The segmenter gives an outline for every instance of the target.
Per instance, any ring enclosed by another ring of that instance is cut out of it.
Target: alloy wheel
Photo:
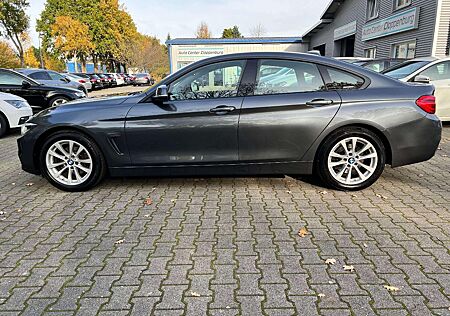
[[[346,185],[357,185],[362,183],[369,179],[373,175],[376,170],[378,162],[378,154],[373,144],[369,141],[360,137],[349,137],[343,139],[336,143],[329,153],[327,163],[329,171],[334,179],[340,183]]]
[[[55,99],[57,100],[53,101],[52,106],[59,106],[68,102],[66,99]]]
[[[84,183],[89,177],[93,171],[93,160],[90,153],[83,145],[76,141],[72,140],[59,140],[49,147],[46,154],[46,166],[49,174],[54,180],[63,185],[72,186]]]

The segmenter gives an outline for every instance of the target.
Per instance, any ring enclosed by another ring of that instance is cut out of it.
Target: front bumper
[[[39,127],[36,127],[28,132],[17,140],[18,146],[18,154],[23,170],[29,173],[38,175],[40,173],[40,169],[38,165],[38,158],[35,154],[35,147],[40,134]]]

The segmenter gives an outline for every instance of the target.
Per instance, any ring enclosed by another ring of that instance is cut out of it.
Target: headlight
[[[26,101],[20,100],[6,100],[4,101],[18,109],[20,108],[29,107],[29,105]]]
[[[26,123],[21,126],[21,135],[23,135],[27,133],[28,131],[37,126],[36,124],[32,123]]]
[[[75,95],[80,98],[82,98],[86,97],[85,93],[81,91],[80,92],[76,92]]]

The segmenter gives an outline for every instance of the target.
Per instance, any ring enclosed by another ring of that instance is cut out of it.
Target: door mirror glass
[[[23,89],[27,89],[31,87],[31,84],[27,81],[22,81],[22,87]]]
[[[157,87],[156,92],[153,98],[155,101],[162,102],[167,101],[169,100],[168,89],[166,85],[161,85]]]
[[[429,84],[431,80],[429,79],[431,78],[423,75],[419,75],[414,78],[414,82],[418,83],[422,83]]]

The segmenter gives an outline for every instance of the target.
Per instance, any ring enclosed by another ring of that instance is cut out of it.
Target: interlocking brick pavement
[[[450,157],[450,127],[445,127],[442,148],[430,162],[394,169],[388,168],[376,184],[362,192],[334,192],[294,178],[108,179],[92,191],[81,193],[67,193],[56,190],[43,179],[21,171],[16,152],[16,133],[0,139],[0,315],[73,315],[254,315],[450,315]],[[301,227],[306,227],[310,233],[303,238],[296,234]],[[389,292],[384,285],[399,287],[398,292]],[[324,264],[327,258],[336,258],[336,265]],[[343,264],[354,266],[354,272],[344,271]],[[152,197],[153,205],[143,205],[146,197]]]

